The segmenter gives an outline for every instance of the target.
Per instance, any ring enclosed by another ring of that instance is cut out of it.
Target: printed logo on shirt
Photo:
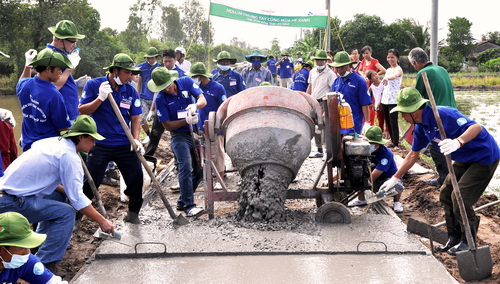
[[[384,166],[388,164],[388,159],[387,158],[383,158],[381,161],[381,164]]]
[[[45,269],[44,265],[40,262],[37,262],[33,267],[33,273],[36,275],[41,275],[43,274]]]
[[[140,107],[141,105],[140,99],[136,99],[134,105],[136,107]]]
[[[457,119],[457,124],[460,126],[468,122],[467,121],[465,118],[462,117]]]
[[[157,115],[158,117],[162,117],[162,113],[158,110],[157,111]]]

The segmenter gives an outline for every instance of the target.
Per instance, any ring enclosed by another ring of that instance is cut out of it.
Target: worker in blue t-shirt
[[[212,71],[213,76],[212,80],[221,84],[225,89],[227,98],[228,98],[246,89],[246,86],[241,74],[231,69],[231,64],[236,64],[236,58],[231,58],[229,52],[225,51],[221,51],[218,55],[216,59],[212,59],[217,64],[217,68]]]
[[[302,64],[302,69],[294,74],[293,79],[293,85],[292,90],[306,92],[307,89],[309,85],[308,80],[310,71],[313,67],[313,65],[312,61],[308,61]]]
[[[150,138],[149,137],[150,132],[148,123],[147,119],[148,115],[152,115],[151,110],[151,106],[153,101],[154,93],[150,91],[147,87],[147,83],[151,78],[151,74],[154,69],[160,66],[160,63],[157,62],[158,50],[154,47],[148,48],[144,57],[146,61],[137,65],[141,72],[139,75],[139,79],[136,86],[137,91],[140,97],[142,111],[141,118],[141,125],[147,137],[142,141],[144,145],[149,143]]]
[[[33,142],[37,141],[44,138],[59,136],[60,132],[66,130],[71,126],[62,95],[52,83],[57,81],[60,77],[64,68],[71,68],[72,66],[68,59],[61,54],[52,49],[46,48],[37,54],[35,50],[30,50],[25,54],[26,58],[26,65],[16,87],[16,91],[19,99],[23,115],[22,128],[22,145],[23,151],[29,150]],[[34,78],[31,78],[32,65],[38,73]]]
[[[378,192],[382,184],[393,176],[398,169],[394,158],[394,154],[385,145],[390,141],[382,138],[382,131],[380,127],[376,126],[372,126],[365,131],[365,136],[370,144],[372,156],[371,162],[374,166],[372,170],[370,178],[373,188],[373,192]],[[400,199],[403,188],[402,182],[400,182],[396,188],[398,194],[393,197],[393,208],[396,213],[400,213],[403,212],[403,207]],[[365,199],[364,192],[360,192],[358,195],[358,199],[350,203],[349,206],[357,206],[366,205],[367,203]]]
[[[98,188],[104,175],[107,166],[110,161],[114,161],[119,169],[127,187],[124,193],[129,197],[128,212],[123,220],[136,224],[140,224],[139,214],[142,204],[143,171],[139,160],[127,136],[108,99],[107,95],[111,93],[127,125],[130,125],[130,131],[138,150],[143,154],[144,149],[139,139],[140,127],[140,116],[142,112],[139,96],[135,88],[128,84],[132,76],[139,74],[140,69],[136,67],[134,61],[126,54],[120,53],[114,56],[112,64],[106,68],[109,72],[106,76],[89,80],[85,86],[80,103],[79,110],[81,114],[87,114],[92,116],[100,132],[106,139],[101,141],[97,141],[95,146],[90,151],[87,160],[87,166],[94,182]],[[84,184],[84,192],[91,200],[94,195],[87,180]]]
[[[0,283],[16,283],[20,279],[34,284],[38,283],[42,284],[49,283],[67,283],[67,281],[62,281],[61,277],[55,275],[42,264],[38,258],[31,254],[30,249],[40,246],[45,240],[47,236],[46,234],[40,234],[33,232],[27,219],[22,215],[16,212],[8,212],[0,214],[0,226],[2,230],[0,236],[0,257],[2,261],[0,263]]]
[[[282,54],[282,58],[278,61],[275,64],[276,67],[279,67],[280,85],[282,87],[286,88],[290,88],[291,84],[293,83],[292,78],[292,77],[294,66],[293,62],[289,58],[288,54]]]
[[[273,58],[275,57],[271,55],[268,57],[269,59],[266,63],[267,68],[268,68],[271,73],[273,80],[274,84],[277,85],[278,85],[277,77],[277,73],[276,60]]]
[[[393,108],[391,112],[399,111],[404,119],[408,122],[415,125],[412,149],[403,162],[400,168],[381,188],[389,188],[403,176],[419,158],[420,151],[430,143],[438,147],[444,155],[450,155],[457,182],[463,201],[473,239],[476,241],[480,218],[475,213],[473,206],[481,196],[491,180],[499,163],[500,155],[500,148],[491,134],[481,125],[460,113],[457,109],[446,106],[436,106],[443,125],[443,130],[446,135],[446,139],[442,138],[432,107],[426,104],[429,100],[423,98],[419,91],[411,86],[399,91],[397,97],[397,107]],[[441,187],[439,199],[443,205],[448,236],[448,240],[445,245],[436,247],[437,251],[446,252],[451,255],[455,255],[459,252],[470,250],[467,240],[460,210],[455,196],[451,178],[449,173]]]
[[[227,98],[225,90],[223,86],[215,81],[210,79],[213,74],[208,73],[205,66],[202,62],[198,62],[192,65],[190,72],[187,72],[186,75],[191,77],[200,87],[203,92],[207,105],[199,110],[199,119],[198,126],[200,130],[205,131],[204,126],[205,120],[208,120],[210,111],[217,112],[219,107]],[[225,166],[224,137],[221,135],[217,135],[215,141],[211,143],[211,157],[220,176],[224,177]],[[214,189],[221,189],[221,185],[217,182],[214,187]]]
[[[166,130],[170,131],[171,137],[171,149],[177,159],[178,177],[180,188],[180,196],[177,201],[177,210],[185,210],[186,216],[190,217],[197,216],[203,213],[202,209],[196,206],[194,202],[194,193],[203,177],[203,172],[201,166],[198,162],[196,156],[194,141],[190,128],[198,123],[198,115],[196,111],[206,106],[207,102],[200,87],[189,77],[184,77],[178,78],[178,72],[160,67],[153,71],[152,78],[148,83],[150,90],[154,92],[158,92],[155,102],[158,119]]]
[[[329,63],[329,66],[336,68],[339,76],[335,80],[331,89],[332,92],[338,92],[342,94],[344,100],[351,106],[354,122],[354,131],[357,133],[364,133],[370,126],[368,106],[372,104],[372,100],[365,80],[358,74],[350,71],[350,66],[351,62],[348,52],[342,51],[335,54],[334,63]],[[352,129],[342,129],[340,133],[347,134],[352,133]]]

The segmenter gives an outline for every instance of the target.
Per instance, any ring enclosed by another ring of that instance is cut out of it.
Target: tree
[[[202,6],[198,0],[186,0],[183,6],[180,7],[180,11],[181,11],[183,15],[181,21],[184,31],[187,36],[182,44],[187,45],[194,43],[205,44],[209,45],[210,43],[207,39],[213,39],[213,33],[212,29],[208,30],[208,21],[204,20],[205,16],[204,10]],[[204,30],[206,33],[205,35],[201,35]]]
[[[499,58],[500,56],[500,47],[496,48],[494,48],[488,49],[478,54],[476,58],[477,59],[477,63],[481,65],[492,59]]]
[[[449,29],[447,37],[447,41],[450,48],[454,51],[458,51],[462,57],[467,58],[471,53],[474,47],[472,40],[472,34],[470,30],[472,23],[463,17],[457,17],[449,20],[448,25]]]
[[[486,41],[492,42],[493,43],[500,44],[500,32],[498,31],[496,31],[494,32],[491,31],[486,34],[484,34],[481,36],[481,40]]]
[[[147,48],[147,38],[148,30],[142,20],[140,16],[140,9],[137,3],[130,7],[130,13],[128,21],[127,29],[119,34],[119,38],[123,45],[125,46],[133,53],[141,52]]]
[[[162,8],[162,14],[160,23],[161,29],[160,37],[159,39],[163,42],[171,41],[175,45],[180,45],[185,36],[182,25],[180,19],[180,13],[176,7],[172,4]]]
[[[275,37],[271,42],[271,49],[267,52],[268,54],[266,55],[272,55],[276,58],[278,58],[279,57],[281,53],[281,49],[280,47],[278,38]]]

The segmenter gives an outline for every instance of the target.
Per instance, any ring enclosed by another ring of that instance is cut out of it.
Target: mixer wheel
[[[329,202],[322,205],[318,210],[315,216],[315,220],[319,223],[338,223],[351,224],[351,216],[349,211],[346,206],[341,203],[337,202]]]
[[[216,112],[212,112],[214,111],[210,112],[209,113],[208,121],[209,133],[209,138],[211,142],[215,142],[217,134],[216,132],[215,134],[215,126]]]
[[[320,196],[316,197],[316,204],[319,209],[323,204],[325,204],[325,199],[328,203],[330,201],[341,202],[347,195],[347,193],[345,192],[335,192],[331,193],[321,194]]]

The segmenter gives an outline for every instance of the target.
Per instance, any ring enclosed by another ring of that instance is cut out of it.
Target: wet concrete
[[[312,221],[312,213],[305,213],[303,221],[285,230],[271,230],[277,224],[245,225],[228,216],[209,220],[198,219],[187,225],[174,229],[165,209],[148,208],[141,213],[141,219],[148,220],[144,225],[120,224],[117,229],[124,235],[122,241],[128,245],[105,240],[88,264],[75,278],[72,283],[258,283],[271,281],[277,283],[457,283],[445,268],[415,236],[406,232],[406,226],[393,215],[381,215],[369,209],[367,214],[354,218],[351,224],[334,224],[320,225]]]
[[[286,191],[293,177],[292,172],[287,168],[283,166],[274,164],[260,164],[249,168],[244,172],[241,178],[242,182],[240,188],[241,194],[239,200],[239,206],[238,213],[240,218],[247,221],[277,220],[283,218],[285,207]]]

